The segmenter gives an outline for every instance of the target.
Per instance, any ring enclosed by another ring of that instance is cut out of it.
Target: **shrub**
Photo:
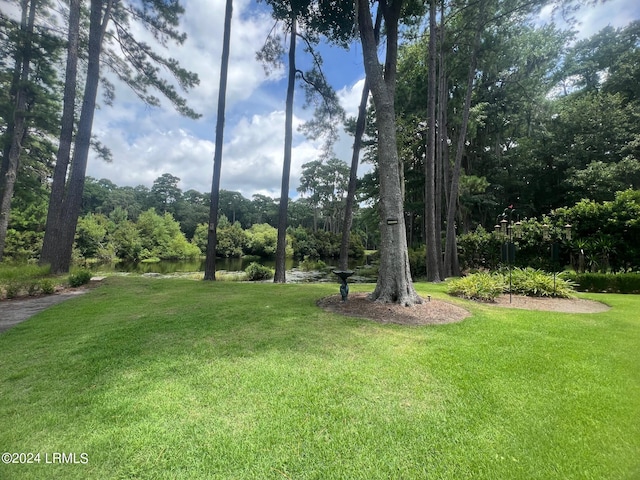
[[[72,287],[78,287],[88,283],[92,277],[92,273],[88,270],[84,269],[74,273],[69,276],[69,285]]]
[[[308,258],[310,257],[305,257],[305,259],[299,263],[299,268],[305,271],[314,271],[319,270],[321,271],[327,268],[327,266],[325,262],[321,260],[315,260]]]
[[[273,278],[274,272],[273,270],[256,262],[250,263],[245,270],[245,273],[248,281],[256,281],[265,280]]]
[[[52,279],[40,279],[40,283],[39,287],[42,293],[45,294],[53,294],[55,290],[55,285]]]
[[[477,273],[464,277],[450,281],[447,287],[448,294],[474,300],[487,301],[492,301],[504,291],[504,283],[502,275],[486,273]]]
[[[567,273],[562,275],[576,284],[576,288],[581,291],[596,292],[606,292],[630,294],[631,293],[640,293],[640,274],[636,273],[605,274],[601,273],[585,273],[581,274],[571,273]]]
[[[426,250],[423,246],[422,247],[409,249],[408,254],[411,274],[414,279],[426,276]]]
[[[20,293],[23,287],[22,282],[14,280],[10,280],[5,286],[5,291],[6,297],[10,299],[17,297]]]
[[[250,254],[258,256],[262,258],[270,258],[275,256],[277,244],[277,229],[268,224],[253,224],[250,229],[246,231],[248,238],[247,249]]]
[[[30,281],[27,285],[27,293],[29,296],[33,296],[37,294],[38,292],[40,287],[39,282],[35,281]]]
[[[530,268],[513,268],[511,272],[511,293],[528,296],[547,297],[556,297],[567,298],[571,297],[574,290],[573,284],[570,280],[556,275],[555,280],[552,273],[545,272],[541,270]],[[509,285],[509,271],[503,271],[505,285]]]

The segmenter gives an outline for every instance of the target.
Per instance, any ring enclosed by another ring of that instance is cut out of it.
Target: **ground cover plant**
[[[608,302],[612,310],[597,314],[570,314],[504,309],[457,299],[451,300],[470,309],[474,315],[460,323],[427,327],[388,325],[327,313],[315,306],[318,298],[338,292],[338,284],[284,285],[122,277],[111,277],[100,287],[50,309],[0,335],[0,449],[4,452],[42,452],[42,463],[28,465],[0,464],[0,479],[87,478],[188,479],[609,479],[636,478],[640,473],[640,348],[639,296],[591,293],[584,297]],[[44,464],[44,453],[75,452],[78,464]],[[446,300],[445,286],[418,283],[420,294]],[[372,290],[373,285],[352,285],[352,292]]]
[[[481,272],[470,274],[460,278],[453,279],[447,283],[447,291],[451,295],[473,300],[486,301],[492,301],[501,294],[510,292],[514,294],[537,297],[548,297],[571,298],[575,293],[572,281],[559,275],[532,268],[515,268],[491,272]]]

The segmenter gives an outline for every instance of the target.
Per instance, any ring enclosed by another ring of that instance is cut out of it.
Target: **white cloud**
[[[170,108],[154,109],[142,106],[119,84],[115,107],[105,107],[96,112],[94,132],[102,142],[112,149],[115,161],[109,165],[96,158],[90,158],[87,174],[99,178],[108,178],[119,186],[144,184],[149,188],[155,179],[164,173],[170,173],[180,178],[183,191],[194,189],[201,192],[209,192],[212,174],[218,90],[224,15],[224,0],[190,0],[186,3],[182,27],[189,37],[183,46],[170,48],[169,55],[178,59],[183,66],[198,73],[202,83],[187,96],[191,106],[205,115],[197,121],[182,118]],[[283,157],[285,80],[281,71],[273,78],[267,78],[254,53],[262,46],[274,21],[259,10],[250,0],[234,1],[227,101],[226,121],[221,183],[221,188],[238,191],[249,199],[255,192],[279,197]],[[356,116],[364,82],[359,51],[357,47],[332,62],[331,53],[324,64],[344,79],[335,86],[347,115]],[[583,9],[578,15],[583,35],[590,35],[608,24],[619,27],[640,16],[636,0],[612,0],[603,5]],[[295,195],[303,163],[319,158],[319,144],[306,140],[295,129],[312,112],[300,110],[301,95],[297,92],[290,186],[290,194]],[[336,156],[349,164],[351,159],[352,137],[343,133],[335,146]],[[359,165],[360,175],[370,169],[369,165]]]
[[[594,5],[581,4],[579,9],[573,15],[576,21],[575,29],[577,33],[578,40],[590,37],[605,27],[610,25],[615,28],[623,27],[631,21],[635,19],[640,19],[640,4],[635,0],[608,0],[610,1],[600,2]],[[561,11],[556,11],[552,5],[548,5],[543,8],[538,17],[540,23],[546,23],[554,21],[563,28],[567,28],[567,24],[561,14]]]

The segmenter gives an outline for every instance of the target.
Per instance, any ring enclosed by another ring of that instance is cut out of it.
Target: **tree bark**
[[[32,40],[35,20],[35,15],[37,0],[31,0],[30,5],[28,0],[22,0],[21,5],[22,9],[21,30],[23,43],[19,46],[16,61],[16,72],[19,68],[18,84],[16,90],[16,95],[11,134],[11,143],[6,157],[0,170],[0,262],[3,259],[13,194],[19,165],[19,160],[22,150],[22,145],[27,132],[27,123],[26,118],[28,85],[30,74]]]
[[[436,122],[436,47],[437,43],[436,10],[435,0],[430,0],[430,22],[429,45],[427,106],[428,129],[425,165],[425,207],[426,259],[426,266],[427,280],[431,282],[441,282],[440,262],[439,258],[442,253],[438,249],[437,237],[440,233],[436,217],[435,180]]]
[[[49,245],[43,247],[43,255],[42,262],[50,265],[52,273],[64,273],[69,271],[76,227],[81,207],[89,149],[100,74],[100,56],[103,38],[110,16],[110,12],[113,0],[107,0],[103,13],[104,0],[91,0],[87,73],[82,106],[66,195],[61,205],[52,205],[48,208],[60,208],[60,229],[58,238],[48,237]],[[46,251],[49,257],[43,256]]]
[[[41,264],[51,263],[50,259],[55,256],[55,251],[51,251],[56,246],[56,239],[60,238],[62,204],[64,197],[66,178],[72,149],[77,79],[77,71],[79,36],[80,10],[80,0],[71,0],[69,8],[69,26],[67,46],[67,55],[65,75],[65,84],[63,98],[63,111],[58,151],[57,152],[46,222],[45,235],[40,260]]]
[[[369,93],[369,88],[368,83],[365,79],[358,110],[358,114],[354,136],[349,182],[347,192],[342,232],[339,262],[339,268],[345,271],[348,267],[348,256],[351,225],[352,227],[353,211],[357,182],[357,171],[362,141],[363,136],[366,124],[366,110]]]
[[[211,195],[211,200],[209,216],[209,225],[208,240],[206,256],[204,280],[208,280],[215,281],[216,263],[217,233],[219,198],[219,193],[221,170],[225,113],[228,67],[230,52],[230,43],[231,23],[233,7],[233,0],[226,0],[224,29],[219,92],[217,114],[216,137]]]
[[[471,101],[473,86],[477,64],[477,56],[480,45],[481,35],[482,30],[479,22],[475,35],[472,53],[469,66],[467,81],[467,88],[463,110],[463,116],[459,134],[453,171],[451,177],[451,186],[449,196],[446,227],[445,256],[444,263],[446,276],[458,276],[460,273],[457,249],[457,239],[455,229],[455,219],[458,208],[459,182],[461,174],[461,166],[470,114]]]
[[[389,6],[381,2],[387,33],[387,49],[384,72],[378,61],[377,48],[368,0],[357,0],[358,24],[362,47],[365,70],[376,108],[376,123],[378,130],[378,157],[380,180],[380,197],[379,210],[381,219],[380,232],[380,263],[378,279],[375,290],[369,298],[384,303],[397,303],[407,306],[422,302],[413,286],[409,265],[400,181],[397,145],[394,101],[397,58],[398,22],[402,2],[398,1]]]
[[[281,193],[279,209],[276,254],[276,259],[274,283],[286,283],[286,235],[291,161],[293,134],[292,124],[293,120],[293,107],[295,84],[296,66],[295,61],[296,39],[297,32],[296,25],[297,20],[294,14],[291,20],[291,30],[290,34],[288,84],[286,101],[285,122],[284,156],[281,186]]]

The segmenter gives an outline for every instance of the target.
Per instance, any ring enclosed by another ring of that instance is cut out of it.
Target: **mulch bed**
[[[396,304],[387,304],[370,300],[367,293],[354,293],[349,295],[348,300],[343,302],[340,295],[334,295],[318,300],[317,305],[327,311],[353,317],[365,318],[380,323],[390,323],[415,326],[445,324],[458,322],[470,316],[470,312],[459,306],[440,300],[423,298],[423,303],[407,307]],[[512,295],[511,302],[508,294],[497,297],[494,302],[486,302],[481,304],[489,306],[570,313],[595,313],[607,311],[610,307],[602,303],[590,300],[574,298],[569,299],[542,297],[532,297]]]
[[[369,300],[367,293],[353,293],[348,296],[348,300],[343,302],[340,295],[334,295],[320,299],[317,303],[318,306],[328,311],[354,317],[365,318],[381,323],[390,323],[415,326],[426,325],[445,324],[458,322],[470,316],[470,312],[458,306],[440,300],[423,298],[423,303],[407,307],[397,304],[387,304]]]

